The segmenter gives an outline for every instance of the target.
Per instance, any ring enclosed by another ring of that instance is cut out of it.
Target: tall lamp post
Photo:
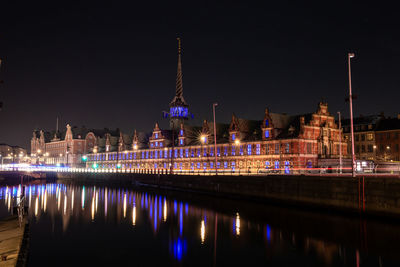
[[[341,114],[339,110],[338,114],[339,124],[339,171],[341,175],[342,173],[342,145],[341,141],[342,142],[341,138],[342,134],[341,119]]]
[[[348,66],[349,84],[349,100],[350,106],[351,134],[352,155],[352,176],[355,177],[355,158],[354,139],[353,119],[353,115],[352,98],[353,98],[352,93],[351,71],[351,58],[354,58],[356,54],[352,53],[348,53]]]
[[[217,103],[213,103],[213,111],[214,127],[214,147],[215,163],[215,174],[217,175],[218,170],[217,169],[217,149],[216,132],[216,121],[215,112],[215,108],[218,104]]]

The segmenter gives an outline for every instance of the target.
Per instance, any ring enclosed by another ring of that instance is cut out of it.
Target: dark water
[[[65,184],[34,184],[26,186],[26,204],[29,208],[29,219],[31,228],[30,252],[28,266],[119,266],[123,265],[144,266],[283,266],[400,266],[400,225],[395,223],[387,223],[380,221],[365,221],[358,218],[303,211],[262,204],[207,197],[197,195],[155,191],[137,191],[133,189],[101,186]],[[0,187],[0,216],[4,217],[12,211],[13,202],[11,197],[18,195],[18,187]]]

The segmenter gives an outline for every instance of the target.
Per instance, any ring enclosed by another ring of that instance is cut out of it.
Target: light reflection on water
[[[146,235],[141,237],[150,240],[166,240],[161,250],[170,254],[170,264],[192,259],[196,263],[195,253],[206,256],[197,260],[209,266],[218,259],[223,262],[223,257],[245,250],[256,258],[255,263],[263,265],[276,255],[284,255],[288,250],[296,252],[294,257],[309,257],[315,266],[346,266],[346,262],[354,262],[349,266],[356,266],[358,260],[356,256],[359,252],[355,249],[344,249],[342,245],[305,236],[297,237],[295,232],[289,233],[273,227],[271,225],[242,218],[239,211],[232,214],[217,213],[213,210],[156,194],[118,188],[56,184],[44,184],[40,185],[27,185],[25,190],[27,199],[30,220],[33,225],[41,225],[42,221],[51,220],[53,225],[56,218],[61,218],[61,226],[63,233],[70,233],[75,227],[70,228],[70,224],[87,225],[99,223],[108,227],[116,227],[127,224],[133,229],[138,229],[144,233],[147,225],[151,226],[152,236]],[[18,186],[0,187],[0,205],[11,214],[15,202],[13,199],[18,196]],[[375,261],[382,265],[382,259],[376,255]],[[281,263],[282,267],[292,265]],[[82,230],[81,235],[86,234]],[[218,247],[221,243],[226,244]],[[97,241],[93,240],[95,246]]]

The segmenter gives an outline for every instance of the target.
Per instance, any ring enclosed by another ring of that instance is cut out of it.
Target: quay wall
[[[159,188],[201,193],[226,197],[251,199],[298,206],[303,206],[362,213],[381,216],[391,216],[400,218],[400,179],[395,177],[357,177],[319,176],[289,175],[242,176],[232,175],[207,176],[189,175],[170,175],[119,173],[108,174],[98,173],[59,173],[58,178],[84,182],[128,184],[139,186],[149,186]]]

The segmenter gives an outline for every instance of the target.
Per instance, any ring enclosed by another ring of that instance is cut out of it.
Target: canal
[[[30,245],[28,266],[50,265],[55,266],[115,266],[124,265],[147,266],[325,266],[400,266],[400,223],[393,221],[388,222],[381,219],[361,219],[357,216],[345,214],[336,214],[251,202],[218,198],[196,194],[102,185],[48,183],[46,184],[27,184],[25,192],[30,226]],[[13,199],[18,193],[18,186],[0,186],[0,217],[4,217],[12,213],[14,203]]]

